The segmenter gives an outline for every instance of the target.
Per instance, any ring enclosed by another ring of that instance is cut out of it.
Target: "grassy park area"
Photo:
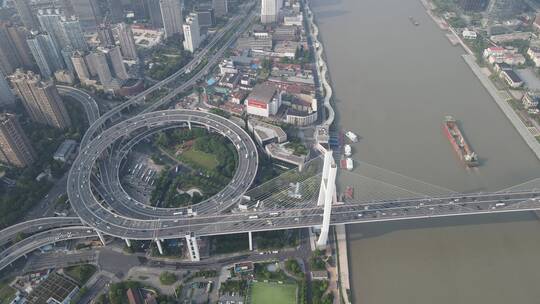
[[[187,163],[194,163],[203,168],[209,171],[213,171],[220,164],[217,160],[215,155],[207,152],[199,151],[193,147],[186,150],[181,153],[178,157],[180,161],[187,161]]]
[[[264,283],[266,282],[254,282],[251,287],[251,304],[271,304],[275,303],[288,304],[296,304],[296,285],[294,284]]]
[[[11,301],[15,296],[16,290],[8,285],[9,280],[5,280],[1,282],[0,283],[0,304],[8,303],[12,302]]]

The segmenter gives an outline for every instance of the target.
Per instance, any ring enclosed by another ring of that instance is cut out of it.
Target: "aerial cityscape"
[[[3,0],[0,9],[0,304],[125,304],[217,303],[221,304],[460,303],[538,303],[540,232],[540,0]]]

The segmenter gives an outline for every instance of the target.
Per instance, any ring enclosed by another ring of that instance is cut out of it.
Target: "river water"
[[[341,187],[358,183],[364,170],[375,166],[454,191],[462,192],[499,190],[540,177],[540,163],[461,58],[463,49],[451,46],[443,33],[427,15],[418,0],[311,0],[321,32],[334,89],[338,122],[341,128],[354,131],[361,139],[353,148],[356,165],[353,174],[341,174],[339,183]],[[348,227],[351,275],[355,303],[509,303],[537,303],[540,290],[535,285],[540,275],[540,264],[534,261],[540,253],[540,224],[534,215],[526,213],[500,216],[481,216],[394,223],[365,224]],[[448,113],[458,119],[468,141],[481,158],[482,166],[476,170],[468,170],[460,163],[441,130],[442,121]],[[409,15],[419,21],[421,26],[412,26]]]

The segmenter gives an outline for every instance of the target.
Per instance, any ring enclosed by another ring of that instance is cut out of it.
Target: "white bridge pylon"
[[[326,246],[328,237],[331,215],[332,204],[336,197],[336,184],[337,166],[333,157],[331,150],[326,150],[324,154],[324,162],[318,201],[317,205],[320,206],[324,205],[323,220],[320,234],[317,243],[317,247],[322,248]]]

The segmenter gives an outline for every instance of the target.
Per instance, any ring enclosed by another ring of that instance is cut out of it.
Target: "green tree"
[[[159,277],[160,283],[164,285],[170,285],[174,284],[177,280],[177,278],[175,274],[170,272],[164,271],[166,272],[162,272]]]

